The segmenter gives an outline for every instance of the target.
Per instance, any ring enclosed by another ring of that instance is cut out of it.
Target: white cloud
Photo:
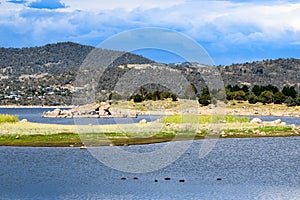
[[[60,2],[68,7],[53,10],[35,9],[26,7],[35,0],[29,0],[25,5],[21,4],[10,3],[4,0],[0,0],[0,33],[1,35],[1,27],[8,35],[10,30],[12,35],[17,34],[21,45],[25,38],[31,38],[32,46],[55,41],[63,41],[70,40],[78,42],[88,42],[95,45],[102,40],[119,32],[133,28],[152,27],[159,27],[168,28],[179,31],[195,39],[201,43],[209,43],[212,48],[217,51],[226,51],[230,49],[230,45],[243,45],[246,47],[270,43],[274,44],[279,43],[288,45],[298,43],[300,36],[300,2],[278,1],[207,1],[185,0],[149,0],[145,1],[133,0],[124,1],[122,0],[61,0]],[[7,38],[5,44],[10,42]],[[0,45],[4,43],[0,40]],[[18,41],[17,37],[13,40]]]
[[[86,1],[80,0],[62,0],[65,4],[70,6],[69,10],[76,10],[93,11],[98,12],[104,10],[109,10],[122,9],[127,11],[131,11],[137,8],[141,8],[141,9],[145,10],[153,8],[160,8],[162,9],[174,6],[175,5],[181,4],[185,2],[184,0],[149,0],[145,1],[135,0],[126,0],[128,1],[120,0],[115,0],[111,1],[103,0],[84,0]]]

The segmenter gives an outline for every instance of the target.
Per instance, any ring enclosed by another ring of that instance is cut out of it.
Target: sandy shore
[[[177,102],[167,101],[155,101],[157,102],[149,101],[145,101],[141,103],[126,102],[122,102],[112,106],[112,107],[125,108],[139,111],[141,114],[160,115],[185,114],[218,115],[225,115],[248,116],[281,116],[300,117],[300,106],[289,107],[283,104],[269,104],[263,105],[262,103],[250,104],[247,102],[230,101],[226,104],[222,103],[218,103],[217,106],[212,105],[204,106],[199,105],[198,101],[192,100],[181,100]]]
[[[165,100],[163,101],[145,101],[141,103],[137,103],[125,101],[120,101],[112,104],[111,110],[137,111],[141,115],[162,115],[183,114],[220,115],[226,115],[249,116],[281,116],[300,117],[300,106],[289,107],[283,104],[269,104],[263,105],[262,103],[250,104],[245,101],[241,102],[235,101],[230,101],[226,104],[220,103],[216,106],[212,105],[206,106],[200,106],[196,100],[180,100],[176,102],[172,102],[171,100]],[[77,107],[73,105],[51,106],[31,106],[9,105],[0,105],[0,108],[47,108],[51,109],[56,108],[72,108]]]

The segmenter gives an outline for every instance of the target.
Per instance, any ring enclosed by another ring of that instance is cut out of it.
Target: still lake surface
[[[41,118],[42,113],[45,112],[54,110],[54,108],[0,108],[0,113],[3,114],[18,115],[20,120],[25,119],[26,119],[30,122],[40,123],[55,124],[75,124],[74,119],[49,118]],[[161,118],[161,116],[149,115],[142,115],[135,118],[99,118],[100,119],[92,118],[86,118],[81,121],[82,123],[86,122],[86,124],[100,124],[98,125],[105,124],[121,124],[136,123],[143,119],[145,119],[149,122],[154,121],[160,118]],[[77,118],[77,123],[79,119]],[[63,107],[62,110],[64,109]]]
[[[300,146],[300,137],[287,137],[283,138],[230,139],[219,139],[216,145],[206,157],[200,159],[198,154],[203,141],[194,141],[188,150],[177,160],[168,167],[153,172],[141,174],[134,174],[117,171],[106,166],[94,158],[88,151],[77,148],[44,148],[0,147],[0,199],[210,199],[300,199]],[[135,146],[121,147],[126,151],[141,151],[145,148],[152,151],[166,144],[162,143],[143,146],[139,145]],[[163,179],[166,177],[172,178],[168,181]],[[183,178],[186,182],[178,182]],[[121,177],[126,177],[126,180],[121,180]],[[180,141],[179,145],[187,141]],[[136,176],[139,180],[132,180]],[[218,181],[217,177],[223,179]]]
[[[20,147],[0,147],[0,199],[250,199],[300,199],[300,137],[272,138],[216,139],[216,144],[204,158],[199,158],[199,150],[203,145],[204,140],[194,141],[188,150],[172,164],[162,169],[152,172],[140,174],[135,174],[118,171],[108,167],[93,157],[90,151],[77,148],[42,148]],[[32,122],[45,123],[57,123],[57,120],[61,123],[72,124],[73,119],[45,119],[40,118],[41,113],[50,109],[13,109],[0,109],[0,113],[17,114],[21,120],[25,118]],[[129,152],[135,152],[154,151],[163,147],[168,143],[141,145],[120,147]],[[289,124],[299,124],[299,118],[282,117],[281,119]],[[259,117],[264,120],[274,120],[280,117]],[[184,145],[187,141],[176,142],[179,146]],[[126,177],[126,180],[121,180],[121,177]],[[172,180],[163,180],[167,177]],[[182,178],[185,182],[179,182]],[[138,180],[132,178],[137,176]],[[111,121],[103,121],[106,123]]]
[[[30,122],[42,123],[55,124],[74,124],[74,119],[67,119],[45,118],[41,118],[42,113],[47,111],[51,111],[55,109],[53,108],[0,108],[0,113],[3,114],[18,115],[20,120],[25,119],[26,119]],[[145,119],[149,122],[154,121],[162,117],[163,116],[151,115],[141,115],[143,116],[139,116],[136,118],[119,118],[115,119],[111,118],[104,118],[98,119],[96,120],[98,124],[114,124],[118,123],[122,124],[131,123],[136,123],[140,121],[141,119]],[[249,116],[251,119],[257,117],[263,120],[264,121],[272,121],[278,119],[280,119],[288,124],[291,124],[300,125],[300,118],[296,117],[287,117],[267,116]],[[90,119],[92,120],[87,120],[88,123],[95,121],[95,119]]]

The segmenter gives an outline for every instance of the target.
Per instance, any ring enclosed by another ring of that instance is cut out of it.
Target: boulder
[[[143,119],[139,121],[139,124],[146,124],[147,122],[147,120],[145,119]]]
[[[282,122],[281,119],[276,119],[278,120],[274,120],[273,123],[276,124],[280,124]]]
[[[250,123],[254,123],[261,124],[263,121],[261,119],[257,118],[253,118],[250,122]]]
[[[286,122],[281,122],[280,125],[282,126],[286,126],[287,125]]]

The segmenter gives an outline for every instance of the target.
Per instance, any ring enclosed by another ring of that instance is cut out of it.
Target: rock
[[[254,134],[260,134],[260,131],[258,130],[253,131]]]
[[[261,132],[258,134],[265,136],[267,134],[265,132]]]
[[[286,122],[281,122],[280,125],[282,126],[286,126],[287,125]]]
[[[58,109],[55,109],[51,112],[54,114],[59,115],[61,112],[61,110],[57,108]]]
[[[19,139],[21,137],[18,135],[14,138]]]
[[[139,124],[147,124],[147,120],[145,119],[143,119],[139,121]]]
[[[221,137],[226,137],[227,135],[223,130],[221,133]]]
[[[296,127],[296,125],[294,124],[289,125],[293,128],[291,129],[295,129]]]
[[[28,120],[27,119],[23,119],[19,122],[28,122]]]
[[[281,119],[276,119],[278,120],[274,120],[273,123],[278,124],[282,123],[281,122]]]
[[[261,124],[263,121],[261,119],[257,118],[253,118],[250,122],[250,123],[254,123]]]
[[[84,145],[79,148],[83,150],[84,150],[88,148]]]

